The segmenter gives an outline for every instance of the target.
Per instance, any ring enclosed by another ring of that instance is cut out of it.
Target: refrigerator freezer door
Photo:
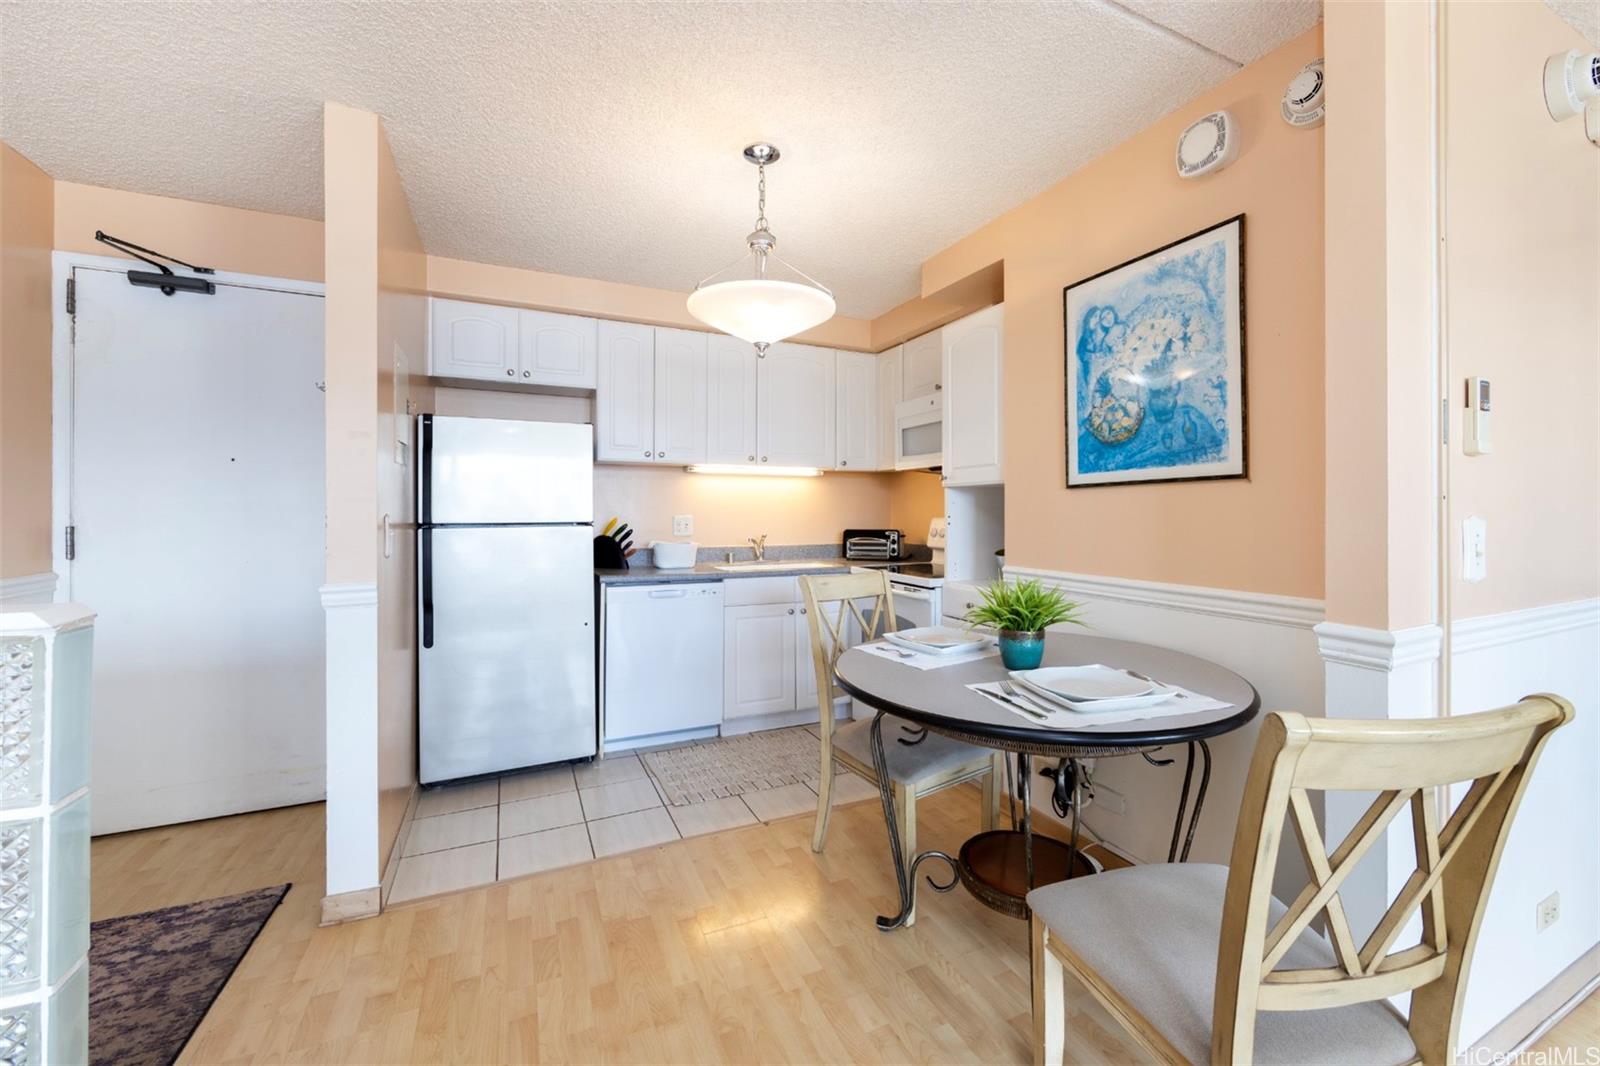
[[[595,755],[597,751],[591,525],[531,527],[426,528],[418,532],[420,601],[419,708],[420,779],[424,784]]]
[[[585,523],[593,522],[593,429],[590,425],[429,416],[423,415],[420,430],[423,495],[419,503],[420,521],[425,524],[498,524]]]

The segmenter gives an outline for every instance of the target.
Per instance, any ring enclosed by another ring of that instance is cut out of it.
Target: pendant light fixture
[[[766,185],[764,168],[781,158],[777,146],[758,142],[743,149],[744,158],[758,168],[758,215],[755,229],[746,239],[749,251],[735,263],[700,282],[687,299],[687,310],[697,319],[718,330],[752,343],[762,358],[770,345],[821,324],[833,316],[837,307],[830,290],[779,258],[774,252],[776,241],[765,216]]]

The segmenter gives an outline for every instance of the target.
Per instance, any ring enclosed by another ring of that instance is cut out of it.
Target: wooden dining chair
[[[1061,1062],[1068,1036],[1065,995],[1070,989],[1087,1007],[1074,1037],[1092,1034],[1106,1015],[1126,1032],[1136,1054],[1158,1062],[1454,1063],[1469,965],[1504,841],[1534,766],[1551,732],[1572,719],[1574,707],[1560,696],[1538,695],[1496,711],[1445,719],[1389,721],[1311,719],[1289,712],[1265,718],[1250,768],[1229,867],[1191,863],[1139,866],[1038,888],[1026,898],[1031,908],[1035,1062]],[[1364,853],[1383,846],[1386,827],[1409,810],[1416,868],[1359,947],[1339,893]],[[1346,837],[1330,853],[1317,826],[1311,791],[1378,793]],[[1295,831],[1312,880],[1287,907],[1271,895],[1271,884],[1286,819]],[[1420,943],[1394,951],[1396,941],[1420,911]],[[1443,817],[1449,786],[1469,783],[1458,804]],[[1409,1016],[1398,1015],[1387,1000],[1410,991]],[[1321,916],[1328,938],[1310,927]]]
[[[832,711],[837,695],[834,670],[838,657],[851,643],[877,638],[896,629],[891,588],[886,573],[877,571],[800,578],[809,626],[820,711],[821,780],[812,851],[823,851],[828,827],[836,760],[870,781],[877,782],[870,749],[870,719],[836,722]],[[1003,754],[928,732],[913,744],[901,744],[916,727],[902,719],[886,715],[883,727],[884,746],[902,846],[906,855],[916,855],[916,799],[973,779],[983,778],[982,829],[993,829],[998,818],[1004,772]]]

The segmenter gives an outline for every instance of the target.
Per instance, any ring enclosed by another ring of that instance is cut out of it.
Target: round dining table
[[[967,687],[973,683],[1009,681],[1009,672],[996,654],[926,669],[856,648],[843,651],[834,667],[840,688],[876,711],[871,726],[871,752],[887,826],[899,897],[899,912],[877,917],[878,928],[888,931],[905,925],[914,908],[917,870],[926,859],[946,861],[954,873],[946,884],[928,880],[935,889],[947,892],[959,880],[984,904],[1015,917],[1027,917],[1026,896],[1028,889],[1094,870],[1077,847],[1083,775],[1078,759],[1139,755],[1160,766],[1176,760],[1153,755],[1165,747],[1186,746],[1186,768],[1167,861],[1186,861],[1209,782],[1211,759],[1206,741],[1245,725],[1259,712],[1260,698],[1254,687],[1240,675],[1206,659],[1154,645],[1095,636],[1050,632],[1046,639],[1044,666],[1105,665],[1222,702],[1223,706],[1130,721],[1096,723],[1093,714],[1058,710],[1040,722]],[[966,841],[956,857],[934,849],[906,859],[900,842],[885,747],[885,717],[904,719],[892,742],[915,745],[929,732],[1016,755],[1017,797],[1022,803],[1022,826],[982,832]],[[1030,790],[1031,758],[1057,759],[1056,794],[1073,815],[1069,841],[1033,834]],[[1197,751],[1202,764],[1198,787],[1191,796]]]

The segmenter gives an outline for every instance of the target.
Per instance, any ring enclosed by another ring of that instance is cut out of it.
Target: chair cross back
[[[890,585],[884,571],[867,572],[802,578],[801,583],[805,605],[814,622],[811,628],[814,651],[824,646],[829,670],[826,688],[831,689],[831,672],[839,657],[847,647],[850,635],[847,630],[851,620],[860,626],[862,639],[873,639],[896,629]],[[870,615],[861,609],[859,601],[872,599]],[[827,608],[837,602],[831,616]],[[819,678],[819,690],[824,679]]]

